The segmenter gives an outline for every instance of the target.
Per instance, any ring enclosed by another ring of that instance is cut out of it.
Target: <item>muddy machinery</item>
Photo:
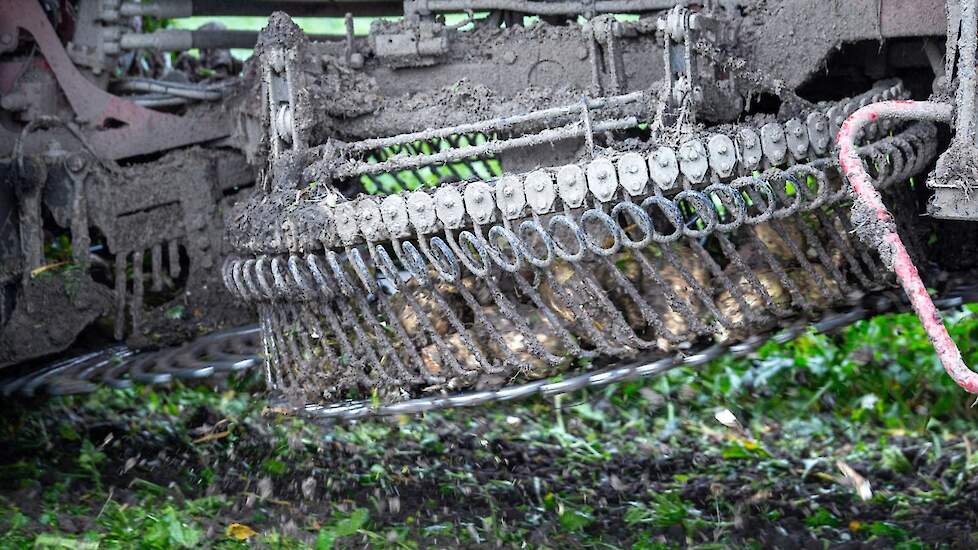
[[[976,12],[973,1],[649,0],[444,0],[220,3],[204,0],[17,2],[0,2],[0,82],[4,165],[0,363],[18,363],[6,393],[85,391],[98,383],[163,382],[261,365],[269,388],[286,396],[285,404],[320,417],[403,413],[575,390],[703,363],[724,353],[747,354],[772,337],[781,342],[811,329],[827,331],[909,303],[920,315],[949,374],[972,394],[978,385],[947,335],[927,288],[939,291],[938,307],[972,298],[975,201],[973,186]],[[193,32],[159,25],[166,18],[234,13],[270,15],[259,35],[208,26]],[[40,366],[22,361],[95,338],[101,324],[112,338],[129,343]],[[344,18],[343,32],[310,37],[284,13]],[[256,53],[240,68],[223,48],[252,46]],[[258,324],[192,339],[197,333],[256,319]],[[183,346],[132,356],[130,349],[183,341]],[[358,16],[381,16],[364,36],[354,32]],[[199,57],[172,54],[200,47]]]

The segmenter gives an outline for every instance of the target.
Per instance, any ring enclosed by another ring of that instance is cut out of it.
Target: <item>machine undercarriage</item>
[[[318,416],[390,414],[574,389],[701,363],[722,353],[748,353],[773,333],[781,341],[811,325],[826,331],[901,306],[917,272],[952,305],[972,297],[975,204],[968,169],[974,163],[975,3],[912,1],[567,1],[429,0],[332,3],[260,2],[233,8],[205,1],[101,2],[0,2],[0,260],[0,366],[12,375],[6,393],[69,393],[94,387],[204,377],[263,364],[268,386]],[[150,29],[167,18],[231,13],[270,15],[264,31]],[[308,36],[288,15],[347,16],[342,34]],[[873,106],[932,100],[908,115]],[[354,34],[354,16],[378,16],[368,35]],[[225,50],[252,46],[256,54],[242,65]],[[90,353],[51,363],[47,357],[71,347]],[[969,392],[978,390],[960,366],[948,369]],[[909,302],[920,313],[930,301],[926,290]],[[184,346],[136,356],[132,352],[189,342]],[[245,327],[195,340],[201,333],[249,324]],[[902,248],[914,273],[901,269]],[[954,354],[937,346],[946,366]]]

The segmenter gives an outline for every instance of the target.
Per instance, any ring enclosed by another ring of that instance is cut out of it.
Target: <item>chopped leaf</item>
[[[226,530],[226,535],[230,538],[240,541],[246,540],[258,534],[252,528],[247,525],[239,523],[231,523]]]
[[[845,482],[853,487],[860,499],[864,501],[871,499],[873,494],[870,483],[850,466],[839,459],[835,464],[845,477]]]

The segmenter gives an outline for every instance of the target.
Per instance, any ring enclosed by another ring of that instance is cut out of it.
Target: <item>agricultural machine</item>
[[[746,355],[770,339],[783,343],[807,331],[832,331],[867,317],[907,307],[916,311],[950,377],[969,393],[978,393],[978,376],[965,365],[937,311],[975,299],[978,156],[975,145],[977,0],[376,0],[219,2],[215,0],[0,0],[0,373],[4,395],[62,394],[259,369],[285,408],[321,418],[397,414],[564,392],[699,365],[725,354]],[[268,16],[261,32],[228,30],[217,20],[193,30],[172,24],[190,16]],[[290,15],[334,21],[333,34],[306,34]],[[230,54],[233,47],[254,50],[246,62]]]

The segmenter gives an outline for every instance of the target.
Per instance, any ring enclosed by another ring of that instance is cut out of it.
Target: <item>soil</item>
[[[225,539],[226,526],[239,522],[262,534],[275,531],[311,545],[330,518],[363,508],[369,515],[369,524],[339,546],[497,547],[740,547],[752,545],[773,548],[891,548],[912,539],[915,544],[974,548],[978,482],[960,469],[970,463],[971,433],[942,439],[943,452],[934,453],[929,436],[893,435],[887,444],[900,455],[880,460],[882,438],[840,426],[827,416],[779,422],[760,419],[763,430],[744,435],[724,428],[707,413],[685,408],[681,391],[675,420],[667,420],[661,397],[646,388],[632,410],[600,394],[577,396],[560,410],[543,400],[427,415],[316,426],[294,418],[260,415],[262,401],[248,394],[182,390],[172,395],[143,394],[157,406],[146,406],[124,396],[98,395],[70,403],[48,403],[41,412],[5,411],[7,445],[0,446],[0,506],[14,504],[28,519],[26,530],[71,536],[106,528],[106,509],[169,504],[192,510],[204,496],[221,501],[218,511],[206,517],[195,516],[209,546]],[[862,502],[836,467],[838,459],[871,482],[875,497]],[[87,445],[105,454],[91,469],[79,468]]]

